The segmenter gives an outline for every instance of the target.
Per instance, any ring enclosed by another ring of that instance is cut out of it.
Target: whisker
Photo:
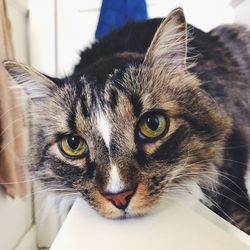
[[[11,123],[6,126],[1,132],[0,135],[0,137],[3,136],[3,135],[12,125],[21,120],[23,120],[23,116],[19,116],[19,117],[11,121]]]
[[[250,212],[250,209],[247,208],[242,205],[236,201],[234,200],[230,197],[215,190],[212,190],[205,186],[200,186],[199,184],[200,188],[201,188],[209,191],[219,195],[220,196],[221,196],[231,201],[235,204],[240,207],[244,210],[248,212]],[[184,185],[186,187],[190,186],[187,184],[181,184],[179,185]]]
[[[225,216],[228,220],[229,221],[239,228],[240,228],[240,224],[235,221],[229,214],[225,212],[219,204],[215,202],[212,198],[208,196],[204,193],[203,193],[207,200],[209,200],[215,208]],[[176,196],[175,193],[176,191],[181,192],[185,192],[187,191],[187,187],[185,184],[184,189],[179,187],[175,188],[170,188],[168,191],[170,190],[170,194],[175,195],[175,198],[175,199],[172,198],[174,197],[170,195],[170,197],[172,200],[178,201],[178,198],[180,197]],[[244,207],[241,206],[242,208],[248,212],[249,210]],[[169,192],[167,192],[168,197],[169,196]],[[235,202],[239,205],[241,205],[237,203],[238,202]],[[231,198],[229,197],[228,197],[226,198]]]
[[[17,135],[10,141],[6,144],[5,143],[4,147],[1,148],[0,153],[3,151],[12,143],[19,137],[23,135],[23,132],[22,132]]]

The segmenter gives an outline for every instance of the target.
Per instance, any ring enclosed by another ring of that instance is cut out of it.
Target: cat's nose
[[[130,201],[135,192],[135,190],[129,190],[131,191],[126,191],[115,194],[105,194],[104,197],[108,200],[112,202],[114,206],[115,206],[119,209],[121,209],[123,210],[127,208]]]

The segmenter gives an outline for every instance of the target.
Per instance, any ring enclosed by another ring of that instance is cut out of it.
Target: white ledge
[[[163,208],[159,208],[151,214],[146,217],[123,220],[110,220],[101,217],[94,211],[82,200],[77,200],[65,221],[50,250],[66,250],[70,249],[79,250],[86,249],[97,250],[101,249],[114,250],[137,250],[141,249],[146,250],[226,250],[250,250],[250,237],[215,214],[199,202],[194,203],[186,202],[184,198],[179,201],[171,202]]]

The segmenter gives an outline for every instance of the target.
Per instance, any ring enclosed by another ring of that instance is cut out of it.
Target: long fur
[[[248,182],[247,165],[249,161],[249,140],[245,135],[246,127],[250,127],[250,94],[249,55],[250,33],[240,26],[220,26],[207,34],[186,23],[182,9],[175,9],[165,20],[155,19],[140,23],[131,23],[111,33],[81,53],[81,59],[71,75],[63,79],[46,78],[33,69],[11,62],[6,62],[6,68],[14,79],[24,86],[32,102],[32,134],[29,161],[30,170],[41,182],[43,186],[59,193],[68,191],[77,192],[97,211],[103,216],[111,218],[120,218],[143,215],[174,192],[187,191],[200,199],[218,214],[246,232],[250,234],[250,206],[247,191]],[[144,142],[139,135],[139,124],[147,112],[161,112],[166,120],[166,132],[156,140]],[[85,140],[88,146],[88,154],[79,159],[72,159],[61,152],[59,145],[62,138],[68,134],[80,136]],[[124,209],[118,208],[108,199],[106,195],[121,197],[120,192],[132,194]],[[114,190],[112,185],[118,178],[119,182]],[[115,165],[116,175],[111,171]]]

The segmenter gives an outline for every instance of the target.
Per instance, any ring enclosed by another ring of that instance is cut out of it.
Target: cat
[[[46,187],[59,194],[76,193],[82,197],[100,214],[108,218],[127,218],[146,214],[166,197],[176,191],[197,189],[202,194],[198,198],[218,214],[250,235],[250,210],[249,195],[250,178],[247,178],[247,165],[249,161],[249,140],[247,136],[250,123],[250,34],[243,26],[231,25],[220,26],[207,33],[187,24],[182,8],[177,8],[171,12],[166,19],[154,19],[142,22],[130,23],[95,42],[80,54],[80,61],[75,67],[71,75],[60,79],[46,76],[27,66],[19,63],[8,61],[4,63],[6,69],[14,80],[24,89],[32,104],[30,114],[32,122],[31,143],[28,158],[30,171]]]

